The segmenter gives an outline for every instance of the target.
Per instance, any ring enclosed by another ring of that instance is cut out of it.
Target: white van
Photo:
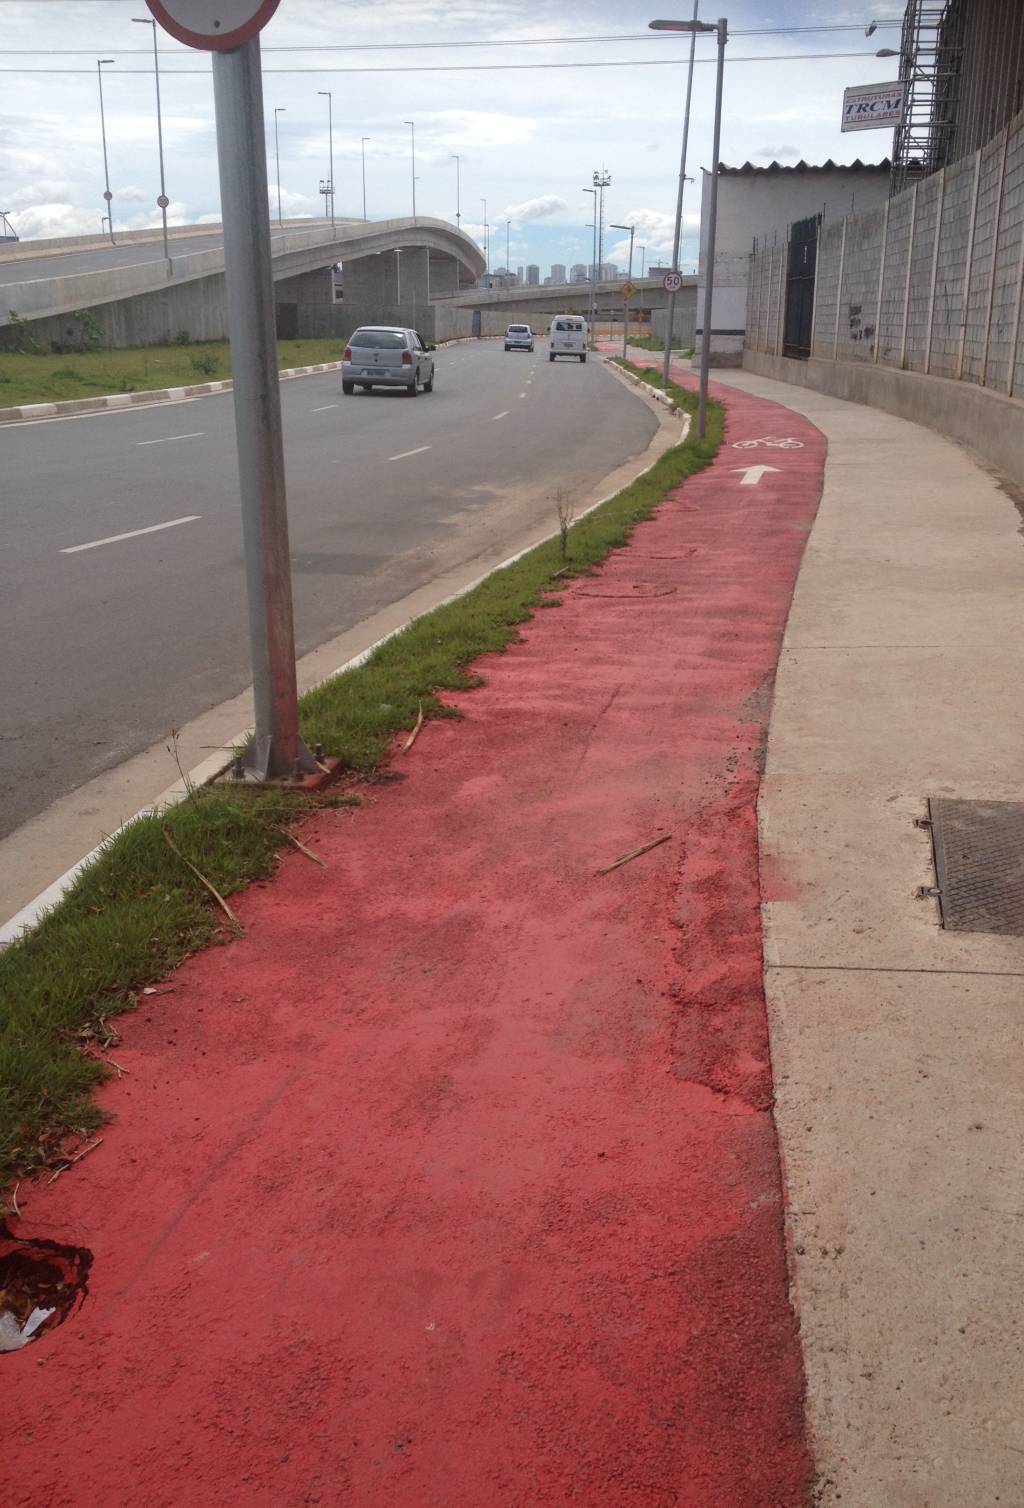
[[[588,328],[585,320],[579,315],[560,314],[555,316],[551,323],[549,335],[550,342],[549,353],[549,361],[553,362],[558,355],[570,355],[578,358],[581,363],[587,360],[587,348]]]

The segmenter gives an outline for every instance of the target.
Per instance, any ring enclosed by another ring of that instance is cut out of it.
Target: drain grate
[[[953,930],[1024,936],[1024,803],[936,798],[929,801],[934,856],[943,928]]]

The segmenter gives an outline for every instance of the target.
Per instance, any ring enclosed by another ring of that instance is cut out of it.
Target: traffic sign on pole
[[[635,285],[631,282],[627,281],[622,287],[621,292],[623,299],[628,301],[633,295],[637,291]]]
[[[236,49],[256,35],[264,28],[278,7],[280,0],[146,0],[148,8],[161,27],[180,42],[200,50],[223,51]]]
[[[677,271],[670,271],[664,275],[662,282],[663,290],[669,293],[676,293],[681,289],[683,280],[682,274]]]

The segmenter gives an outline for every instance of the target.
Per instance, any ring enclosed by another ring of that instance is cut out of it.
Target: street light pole
[[[635,225],[613,224],[609,227],[629,231],[630,239],[629,260],[627,278],[627,285],[631,283],[632,275],[634,238],[635,232]],[[629,310],[629,296],[626,295],[624,305],[624,319],[622,360],[626,361],[628,342]]]
[[[592,187],[582,190],[593,197],[593,219],[592,223],[593,235],[593,244],[590,285],[590,337],[592,342],[594,335],[594,323],[596,312],[596,285],[599,272],[597,264],[597,198],[598,190]]]
[[[97,68],[101,122],[101,128],[105,181],[105,187],[104,198],[106,202],[108,213],[108,230],[110,241],[114,245],[114,238],[112,218],[112,193],[110,189],[104,106],[102,83],[102,66],[111,64],[116,60],[110,59],[98,59]]]
[[[282,226],[281,189],[280,176],[279,138],[278,129],[278,117],[280,113],[286,113],[287,107],[274,107],[274,116],[275,153],[276,171],[277,207],[279,228]]]
[[[457,202],[456,215],[456,220],[457,228],[460,228],[461,214],[461,157],[457,154],[452,154],[456,163],[456,198]]]
[[[511,271],[510,244],[510,234],[511,220],[506,220],[506,270]]]
[[[716,23],[665,21],[649,22],[650,29],[688,32],[695,37],[697,33],[710,33],[716,36],[718,53],[717,58],[715,108],[711,175],[712,179],[705,250],[705,275],[698,415],[698,438],[705,438],[711,340],[718,195],[718,163],[720,151],[725,49],[728,39],[727,18],[719,18]]]
[[[481,196],[481,201],[484,208],[484,222],[485,258],[485,275],[489,275],[489,228],[487,216],[487,199]]]
[[[639,246],[638,249],[641,256],[641,268],[640,275],[642,281],[645,274],[645,268],[646,246]]]
[[[157,202],[162,214],[164,260],[169,260],[168,230],[167,217],[168,199],[165,186],[164,157],[162,135],[162,119],[156,21],[148,18],[131,18],[135,24],[146,24],[152,26],[156,95],[159,163],[160,175],[160,195]]]
[[[416,215],[416,181],[415,158],[415,126],[412,120],[407,120],[402,123],[409,125],[411,132],[412,183],[412,208],[413,218],[415,221]]]
[[[695,53],[699,7],[699,0],[694,0],[688,72],[684,111],[684,117],[672,254],[672,271],[679,272],[682,215],[686,173]],[[669,293],[667,323],[662,372],[663,382],[667,387],[673,338],[676,295],[674,291]],[[669,29],[654,23],[649,23],[653,29]]]
[[[328,97],[329,119],[329,184],[330,214],[333,234],[335,228],[335,203],[333,157],[333,132],[332,91],[317,91],[319,95]]]
[[[366,176],[365,149],[366,142],[372,138],[367,137],[361,137],[362,176],[363,220],[367,220]]]

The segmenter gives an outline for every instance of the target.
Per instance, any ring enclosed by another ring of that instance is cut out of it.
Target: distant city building
[[[566,283],[566,268],[564,264],[552,264],[551,268],[550,279],[551,283],[555,285],[562,285]]]
[[[613,280],[619,277],[619,270],[617,264],[608,262],[601,264],[600,273],[602,280]]]
[[[524,267],[520,264],[516,270],[516,276],[517,284],[521,286],[524,282]]]
[[[570,280],[574,283],[579,283],[585,281],[589,277],[588,269],[586,264],[577,263],[572,265],[570,273]]]
[[[525,270],[526,274],[526,284],[529,286],[540,286],[540,269],[538,265],[534,264],[528,264]]]
[[[517,286],[517,274],[505,267],[500,267],[490,274],[490,286],[501,288],[511,288]]]

